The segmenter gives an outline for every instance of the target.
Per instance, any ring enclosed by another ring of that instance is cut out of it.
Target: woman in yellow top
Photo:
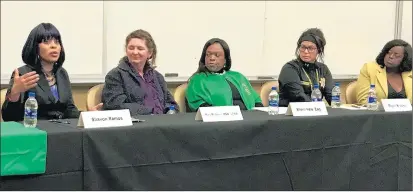
[[[371,83],[375,85],[377,101],[380,101],[381,99],[408,98],[412,104],[412,46],[403,40],[396,39],[386,43],[380,54],[377,57],[375,62],[371,62],[364,65],[361,70],[357,82],[356,90],[357,92],[357,102],[360,104],[367,104],[367,98]]]

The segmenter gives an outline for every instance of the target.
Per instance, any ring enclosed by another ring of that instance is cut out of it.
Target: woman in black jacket
[[[179,111],[178,106],[168,88],[165,80],[161,73],[154,69],[156,65],[157,48],[154,40],[148,31],[140,29],[132,32],[126,37],[125,46],[125,51],[126,55],[120,59],[118,66],[109,71],[105,78],[105,84],[102,93],[102,100],[104,104],[104,109],[109,110],[129,109],[131,116],[140,115],[163,114],[168,112],[171,106],[174,106],[176,111]]]
[[[296,54],[297,58],[285,64],[280,73],[278,80],[280,89],[279,94],[280,97],[279,106],[288,106],[289,102],[311,102],[311,95],[314,85],[318,85],[322,95],[329,104],[331,103],[331,92],[334,84],[331,73],[327,66],[323,63],[324,49],[326,42],[324,35],[320,29],[315,28],[311,28],[302,33],[297,43]]]
[[[38,119],[71,118],[78,118],[80,113],[74,104],[72,96],[71,86],[67,71],[61,66],[65,60],[65,54],[61,37],[59,32],[53,24],[47,23],[41,23],[30,32],[22,51],[22,58],[25,65],[15,70],[12,75],[6,95],[5,101],[2,107],[2,116],[5,121],[19,121],[23,120],[24,114],[24,104],[28,97],[28,92],[34,92],[38,105],[38,110],[37,115]],[[103,104],[98,104],[94,110],[99,110]]]

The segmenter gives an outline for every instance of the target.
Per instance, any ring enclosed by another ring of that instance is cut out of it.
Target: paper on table
[[[268,112],[268,107],[254,107],[253,110],[263,111],[264,112]],[[279,107],[279,113],[277,114],[284,114],[286,113],[288,108],[286,107]]]
[[[363,106],[357,107],[356,107],[345,105],[341,105],[340,108],[351,110],[367,110],[367,107],[361,107]]]
[[[132,122],[145,122],[145,120],[134,117],[131,117]]]

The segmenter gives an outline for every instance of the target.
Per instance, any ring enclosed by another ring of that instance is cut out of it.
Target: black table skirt
[[[244,121],[206,123],[194,121],[195,113],[157,116],[141,116],[147,121],[127,127],[92,129],[76,129],[77,120],[72,120],[71,125],[53,124],[46,122],[39,123],[40,127],[48,132],[48,154],[46,174],[38,176],[24,176],[2,177],[1,190],[226,190],[412,190],[412,112],[390,113],[336,109],[329,109],[329,116],[312,117],[270,116],[263,112],[255,111],[243,112]]]
[[[391,113],[329,109],[329,116],[313,117],[269,116],[263,112],[244,112],[244,121],[207,123],[194,121],[195,114],[185,114],[154,116],[144,116],[146,123],[138,123],[131,127],[121,127],[110,129],[87,129],[84,134],[84,187],[88,190],[292,190],[412,190],[412,161],[411,157],[412,113]]]

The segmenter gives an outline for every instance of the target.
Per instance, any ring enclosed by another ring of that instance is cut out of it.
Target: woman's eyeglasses
[[[312,53],[318,49],[316,47],[308,46],[310,47],[304,46],[300,46],[299,50],[301,51],[299,52],[305,52],[306,50],[310,53]]]

